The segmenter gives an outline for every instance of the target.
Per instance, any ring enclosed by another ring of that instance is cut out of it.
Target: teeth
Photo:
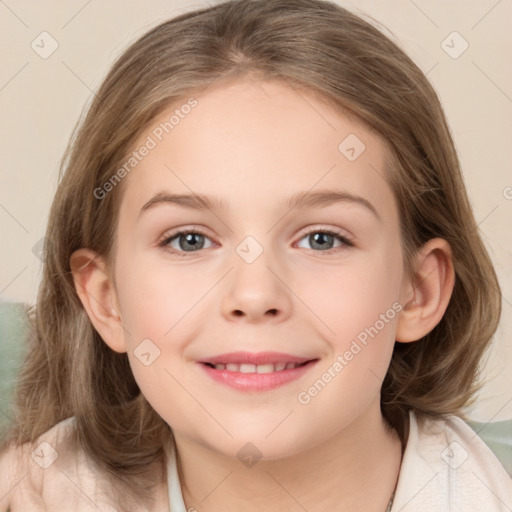
[[[275,369],[275,365],[273,364],[267,364],[263,365],[258,365],[256,368],[256,372],[259,373],[270,373],[276,371]]]
[[[248,364],[243,364],[229,363],[227,364],[216,364],[214,369],[221,370],[225,370],[233,372],[250,373],[271,373],[275,371],[279,371],[291,369],[296,368],[300,364],[292,363],[287,363],[265,364],[260,365]]]

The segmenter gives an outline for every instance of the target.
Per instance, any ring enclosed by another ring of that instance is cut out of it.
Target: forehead
[[[122,209],[141,207],[150,197],[163,191],[192,194],[205,194],[222,198],[225,206],[242,208],[252,206],[273,207],[272,201],[282,204],[282,199],[307,190],[340,188],[365,197],[383,208],[392,199],[392,193],[384,178],[385,142],[355,117],[348,117],[316,95],[292,87],[281,81],[258,81],[244,79],[229,83],[218,84],[172,105],[158,116],[134,145],[135,152],[145,146],[150,147],[126,179]]]

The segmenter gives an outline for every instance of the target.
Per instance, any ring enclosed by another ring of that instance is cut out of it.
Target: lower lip
[[[244,391],[265,391],[277,388],[287,383],[300,378],[312,368],[316,364],[317,360],[313,360],[302,366],[292,369],[277,371],[269,373],[246,373],[215,369],[203,363],[198,363],[210,377],[216,381],[227,385],[233,388]]]

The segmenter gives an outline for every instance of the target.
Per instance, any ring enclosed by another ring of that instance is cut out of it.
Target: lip
[[[239,356],[231,361],[226,361],[242,364],[268,364],[274,362],[287,362],[306,363],[301,366],[295,368],[267,373],[246,373],[215,369],[207,365],[206,362],[214,364],[212,361],[199,362],[197,363],[207,375],[215,381],[228,386],[237,390],[248,392],[261,392],[275,389],[300,378],[310,371],[311,368],[317,363],[319,359],[313,359],[299,358],[295,357],[296,361],[288,359],[280,361],[273,359],[268,360],[268,352],[266,357],[255,358],[240,362]],[[266,362],[253,363],[255,359]]]
[[[257,365],[283,363],[291,363],[302,364],[315,358],[300,357],[289,354],[278,352],[265,352],[253,353],[245,351],[240,351],[238,352],[227,353],[205,358],[200,361],[200,363],[221,364],[227,364],[231,363],[240,364],[252,364]]]

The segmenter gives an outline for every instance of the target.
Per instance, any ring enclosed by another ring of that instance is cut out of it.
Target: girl
[[[34,317],[30,349],[17,385],[12,426],[4,437],[0,471],[0,510],[247,511],[324,511],[511,510],[512,483],[501,464],[460,417],[476,389],[477,366],[496,328],[500,312],[499,286],[470,209],[452,140],[437,95],[417,66],[393,43],[366,22],[334,4],[320,0],[233,0],[177,17],[149,31],[123,54],[109,73],[67,151],[63,173],[49,218],[44,276]]]

